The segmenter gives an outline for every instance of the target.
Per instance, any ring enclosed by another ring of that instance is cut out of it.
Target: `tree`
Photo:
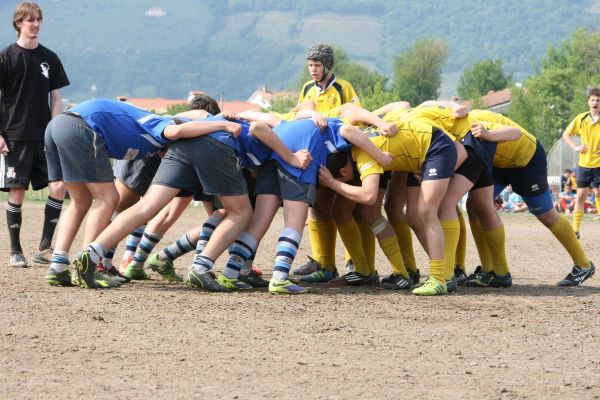
[[[447,59],[449,50],[446,42],[441,39],[431,38],[423,38],[416,41],[414,45],[396,57],[394,61],[393,72],[392,94],[395,99],[409,101],[411,104],[416,105],[424,101],[438,98],[440,93],[441,81],[441,70]]]
[[[597,61],[600,57],[600,32],[591,33],[585,30],[581,29],[576,32],[558,48],[549,48],[548,52],[542,63],[541,69],[533,76],[527,79],[524,84],[525,90],[515,91],[509,111],[509,116],[522,125],[538,138],[547,149],[561,136],[563,131],[573,117],[587,109],[587,88],[600,85],[600,67]]]
[[[512,75],[505,75],[502,62],[500,59],[493,60],[489,59],[478,62],[470,68],[465,69],[459,80],[457,91],[459,95],[462,99],[475,99],[486,94],[490,91],[494,91],[501,90],[509,86],[512,79]]]

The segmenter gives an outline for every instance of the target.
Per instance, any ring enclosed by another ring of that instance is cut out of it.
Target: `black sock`
[[[45,215],[42,236],[39,246],[40,251],[50,248],[52,240],[63,205],[63,201],[55,199],[49,196],[46,203],[44,215]]]
[[[11,245],[11,253],[15,253],[17,252],[22,253],[22,249],[20,241],[20,233],[22,221],[21,205],[17,205],[7,201],[6,211],[7,223]]]

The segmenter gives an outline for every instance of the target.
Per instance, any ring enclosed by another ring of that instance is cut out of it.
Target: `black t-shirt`
[[[14,43],[0,52],[0,131],[6,140],[19,141],[32,141],[43,140],[46,126],[51,118],[51,113],[49,105],[49,92],[69,85],[69,81],[58,55],[41,45],[34,49],[25,49]]]

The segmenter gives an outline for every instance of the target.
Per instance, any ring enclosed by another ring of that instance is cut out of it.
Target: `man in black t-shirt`
[[[6,207],[7,221],[11,245],[10,265],[16,267],[28,267],[20,242],[20,233],[22,221],[21,208],[25,193],[30,184],[35,191],[49,186],[49,196],[46,204],[43,230],[38,252],[34,256],[34,262],[46,264],[50,262],[51,252],[51,242],[62,207],[64,195],[64,186],[62,182],[48,182],[46,159],[44,149],[44,134],[46,126],[52,117],[62,112],[62,102],[59,89],[68,85],[69,80],[57,55],[39,43],[38,36],[42,20],[42,11],[36,3],[24,2],[16,6],[13,18],[13,26],[16,31],[18,40],[0,52],[0,190],[9,192],[8,202]]]

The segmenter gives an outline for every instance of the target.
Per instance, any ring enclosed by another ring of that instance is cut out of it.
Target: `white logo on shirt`
[[[531,187],[531,191],[534,192],[539,190],[540,189],[538,184],[533,184]]]
[[[366,162],[368,163],[363,164],[360,169],[360,172],[361,174],[366,170],[372,166],[372,163],[370,162]]]
[[[430,168],[428,172],[428,176],[437,176],[437,169],[435,168]]]
[[[50,67],[48,63],[44,62],[40,64],[42,75],[47,79],[49,79],[49,73]]]
[[[14,169],[14,167],[8,167],[6,173],[6,177],[9,178],[16,178],[16,173]]]

